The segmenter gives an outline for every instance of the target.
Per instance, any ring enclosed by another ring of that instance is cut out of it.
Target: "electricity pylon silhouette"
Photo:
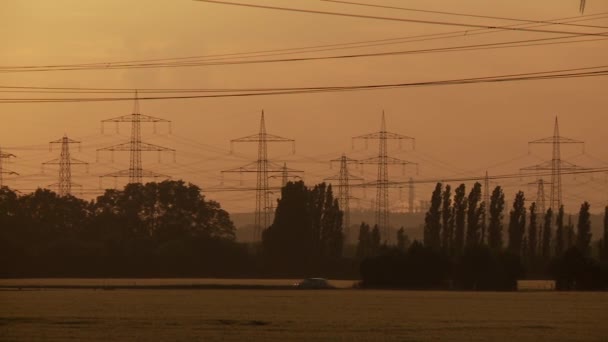
[[[288,168],[286,162],[284,162],[282,168],[281,166],[281,171],[280,175],[273,175],[269,176],[269,179],[281,179],[281,187],[285,187],[285,185],[291,180],[295,180],[293,181],[303,178],[297,174],[302,173],[305,171]]]
[[[378,166],[377,175],[377,181],[365,184],[376,187],[375,222],[381,231],[387,244],[391,241],[389,231],[389,198],[388,187],[400,187],[400,182],[389,182],[388,169],[388,165],[402,165],[405,171],[405,166],[411,164],[417,165],[416,163],[395,158],[388,156],[388,140],[398,140],[400,143],[404,140],[411,140],[415,149],[415,139],[411,137],[386,131],[385,115],[383,110],[380,131],[355,137],[352,139],[364,139],[366,143],[370,140],[378,140],[379,150],[378,156],[366,159],[360,160],[359,164],[373,164]]]
[[[98,149],[97,152],[104,151],[113,151],[130,152],[130,164],[129,169],[119,171],[100,176],[100,186],[101,184],[101,178],[108,177],[121,178],[128,178],[130,183],[142,183],[142,178],[170,178],[169,176],[143,169],[142,164],[142,152],[147,152],[154,151],[159,152],[159,160],[161,152],[172,152],[175,159],[175,150],[161,146],[143,142],[141,139],[141,123],[168,123],[170,126],[170,121],[163,119],[141,114],[140,112],[138,96],[136,91],[134,101],[134,106],[133,113],[126,115],[104,120],[102,120],[102,133],[105,123],[115,122],[118,131],[119,123],[127,122],[131,123],[131,136],[129,142]]]
[[[18,173],[4,168],[3,165],[4,159],[14,158],[17,157],[13,154],[9,153],[5,153],[3,152],[1,146],[0,149],[0,188],[4,187],[3,180],[5,174],[10,175],[18,175]]]
[[[48,186],[57,188],[59,196],[67,196],[72,194],[72,187],[78,187],[82,186],[72,182],[72,165],[84,165],[88,167],[88,163],[71,157],[69,145],[72,144],[76,144],[80,145],[80,141],[72,140],[66,134],[60,139],[49,142],[49,150],[52,151],[52,145],[61,144],[61,148],[60,157],[56,159],[42,163],[43,167],[46,165],[59,165],[58,174],[58,182]]]
[[[414,206],[415,200],[415,188],[414,179],[410,176],[408,183],[408,191],[409,189],[408,196],[408,212],[412,215],[415,211],[415,204]]]
[[[350,188],[351,184],[350,185],[351,180],[363,181],[363,178],[351,174],[348,169],[348,165],[354,163],[358,163],[358,160],[352,159],[343,154],[340,158],[331,160],[330,163],[340,162],[340,169],[338,174],[330,177],[325,178],[325,180],[330,181],[338,180],[338,202],[343,214],[343,228],[345,237],[345,241],[348,241],[350,234],[350,200],[355,198],[351,196]]]
[[[534,144],[552,144],[552,159],[542,163],[520,169],[523,171],[551,171],[551,187],[550,192],[549,207],[554,213],[561,207],[563,202],[562,197],[562,171],[584,170],[585,168],[566,161],[561,159],[561,144],[583,144],[585,142],[565,137],[560,136],[559,129],[558,120],[556,116],[555,120],[553,136],[536,140],[529,142],[529,145]]]
[[[241,167],[222,171],[222,173],[257,173],[256,196],[256,201],[255,218],[253,234],[253,242],[261,241],[261,235],[262,229],[266,229],[270,223],[271,207],[269,184],[269,173],[277,173],[282,174],[286,168],[269,161],[267,147],[267,143],[283,143],[288,142],[292,144],[292,152],[295,152],[295,141],[292,139],[285,138],[267,133],[265,124],[264,111],[262,111],[260,121],[259,132],[255,134],[240,138],[231,140],[231,152],[235,143],[258,143],[258,157],[256,161]],[[289,172],[295,172],[299,170],[288,169]]]

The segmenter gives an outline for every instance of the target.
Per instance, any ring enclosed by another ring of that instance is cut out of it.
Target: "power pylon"
[[[72,175],[71,171],[72,165],[84,165],[88,167],[88,163],[71,157],[69,148],[70,144],[76,144],[80,145],[80,141],[73,140],[64,135],[61,139],[49,142],[49,151],[52,151],[52,145],[61,144],[61,148],[60,157],[56,159],[42,163],[43,167],[46,165],[59,165],[58,174],[58,182],[48,186],[51,187],[57,187],[59,196],[67,196],[72,194],[72,187],[80,187],[80,185],[72,182]]]
[[[269,176],[269,179],[281,179],[281,187],[285,187],[285,186],[290,180],[294,180],[294,181],[302,178],[299,174],[303,173],[305,171],[292,169],[287,167],[287,163],[285,162],[284,162],[282,168],[281,166],[281,171],[280,175],[273,175]]]
[[[13,154],[9,153],[5,153],[3,152],[1,146],[0,149],[0,188],[4,187],[3,180],[4,174],[11,175],[19,175],[16,172],[6,169],[3,167],[3,163],[4,159],[14,158],[17,157]]]
[[[389,195],[388,191],[389,187],[400,187],[400,182],[389,182],[388,165],[402,165],[405,171],[405,166],[411,164],[418,165],[415,163],[388,156],[388,140],[398,140],[400,144],[404,140],[412,141],[413,146],[415,149],[415,139],[411,137],[386,131],[385,115],[383,110],[380,131],[355,137],[352,139],[364,139],[366,143],[370,140],[378,140],[379,150],[378,156],[366,159],[360,160],[359,164],[373,164],[378,166],[377,177],[377,181],[365,184],[376,187],[375,223],[381,230],[386,242],[390,242],[389,225]]]
[[[340,162],[340,169],[338,174],[324,179],[328,181],[338,180],[338,202],[344,216],[343,225],[346,242],[350,236],[350,200],[356,198],[351,196],[350,189],[351,183],[350,185],[351,180],[356,180],[361,181],[364,179],[350,173],[348,169],[348,165],[354,163],[358,163],[358,160],[352,159],[343,154],[340,158],[331,160],[329,163]]]
[[[117,130],[120,123],[131,122],[131,134],[130,141],[120,144],[98,149],[97,152],[106,151],[115,152],[113,151],[130,152],[130,164],[129,169],[119,171],[100,176],[100,186],[101,184],[101,178],[107,177],[122,178],[128,178],[130,183],[141,183],[143,178],[170,178],[169,176],[143,169],[142,164],[142,152],[149,152],[154,151],[159,152],[159,161],[161,152],[172,152],[175,159],[175,150],[173,149],[144,142],[141,139],[141,123],[168,123],[170,126],[170,121],[142,114],[140,112],[138,96],[136,91],[134,102],[134,106],[133,113],[126,115],[104,120],[102,120],[102,131],[103,133],[104,123],[108,123],[112,122],[116,123]]]
[[[295,152],[295,141],[292,139],[285,138],[267,133],[265,125],[264,111],[262,111],[260,121],[259,132],[255,134],[240,138],[231,140],[231,151],[234,143],[258,143],[258,157],[256,161],[241,167],[222,171],[222,173],[257,173],[255,218],[253,236],[254,242],[260,241],[262,229],[267,228],[270,222],[271,208],[270,193],[268,179],[269,181],[269,173],[273,173],[284,174],[286,166],[280,166],[268,160],[267,143],[283,143],[288,142],[292,144],[292,152]],[[302,172],[297,170],[288,169],[287,172]]]
[[[528,144],[552,144],[552,160],[520,169],[523,171],[551,171],[551,187],[550,192],[549,207],[554,213],[560,208],[563,202],[562,199],[562,182],[561,177],[563,171],[584,170],[585,168],[566,161],[561,159],[561,144],[583,144],[585,142],[565,137],[560,136],[559,129],[558,120],[556,116],[555,120],[553,136],[532,141]]]
[[[408,196],[408,211],[411,215],[415,212],[414,202],[415,204],[415,186],[413,177],[410,177],[408,183],[408,191],[409,189]]]

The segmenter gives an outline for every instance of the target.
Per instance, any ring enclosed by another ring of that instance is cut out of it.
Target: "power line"
[[[539,29],[522,28],[488,25],[462,23],[442,21],[426,20],[377,16],[354,14],[350,13],[334,12],[315,10],[292,8],[273,6],[231,2],[212,0],[192,0],[195,1],[216,4],[265,9],[294,12],[326,15],[367,19],[424,24],[475,28],[488,29],[497,29],[514,31],[535,32],[540,33],[563,34],[567,34],[579,36],[605,36],[608,34],[602,33],[577,32],[569,31],[545,30]]]
[[[494,16],[480,15],[464,13],[430,10],[417,9],[400,7],[357,2],[352,1],[330,0],[320,0],[322,1],[329,2],[352,5],[377,8],[392,9],[404,11],[438,14],[454,16],[489,19],[512,21],[523,23],[536,24],[560,25],[581,27],[594,28],[608,28],[603,26],[588,25],[572,24],[538,20],[530,20],[507,17]]]
[[[139,100],[164,100],[210,98],[244,97],[257,96],[282,95],[307,94],[329,92],[359,91],[368,90],[395,89],[403,88],[470,84],[508,82],[573,78],[608,76],[608,66],[596,66],[592,67],[577,68],[549,71],[469,78],[434,81],[409,82],[385,84],[373,84],[349,86],[331,86],[309,87],[279,88],[272,90],[266,90],[262,88],[248,92],[241,92],[214,94],[194,95],[152,96],[139,97]],[[53,103],[76,102],[132,101],[133,97],[81,97],[79,98],[0,98],[0,103]]]
[[[435,53],[470,51],[522,47],[543,46],[550,45],[580,43],[608,40],[608,38],[583,39],[571,41],[549,42],[557,40],[579,38],[570,36],[562,36],[558,37],[533,39],[502,42],[477,44],[435,48],[408,50],[380,52],[339,55],[267,59],[241,60],[217,62],[205,62],[205,61],[170,63],[134,64],[119,64],[108,66],[60,67],[47,67],[22,69],[20,68],[0,68],[0,73],[25,72],[64,71],[91,70],[111,70],[134,69],[161,68],[192,67],[201,67],[235,65],[302,62],[309,61],[319,61],[341,59],[380,57],[403,55]],[[60,93],[63,91],[37,91],[41,93]],[[24,92],[22,91],[13,91],[1,90],[0,92]],[[93,93],[101,91],[87,91],[87,93]]]

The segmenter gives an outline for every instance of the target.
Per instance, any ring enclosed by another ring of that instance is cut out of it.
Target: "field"
[[[417,291],[365,290],[342,289],[336,290],[106,290],[84,289],[80,290],[0,290],[0,341],[7,341],[239,341],[436,341],[440,340],[475,341],[561,341],[608,341],[608,293],[574,293],[540,292],[494,293]]]

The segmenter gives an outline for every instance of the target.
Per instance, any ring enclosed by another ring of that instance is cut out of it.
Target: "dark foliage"
[[[465,240],[465,233],[466,213],[468,201],[467,203],[466,198],[466,189],[464,184],[462,184],[455,190],[454,203],[453,205],[454,209],[454,227],[455,225],[454,239],[452,247],[452,254],[457,256],[461,254],[464,248]]]
[[[130,184],[123,190],[109,190],[94,201],[87,202],[72,196],[61,197],[48,190],[38,190],[33,193],[20,197],[6,188],[0,189],[0,268],[2,277],[135,276],[229,276],[251,267],[246,248],[234,242],[235,229],[227,212],[221,209],[217,202],[205,200],[198,187],[179,181],[167,181],[160,183]],[[222,260],[221,267],[217,262],[218,258]]]
[[[406,252],[396,249],[387,250],[378,256],[365,259],[361,262],[360,268],[361,276],[361,285],[364,287],[381,287],[417,289],[444,288],[447,283],[449,271],[449,262],[443,255],[415,241]]]
[[[278,203],[273,224],[263,232],[262,250],[266,267],[280,274],[291,274],[294,270],[314,272],[322,265],[328,262],[339,260],[342,255],[343,240],[342,227],[342,213],[339,208],[337,199],[333,199],[332,187],[322,183],[311,189],[307,188],[302,181],[297,182],[290,182],[282,189],[281,198]]]
[[[509,228],[509,235],[508,250],[515,254],[521,255],[523,246],[525,246],[524,241],[526,222],[526,213],[524,193],[520,191],[516,195],[510,215]]]
[[[441,247],[441,222],[442,190],[442,183],[437,183],[432,195],[430,207],[425,217],[424,234],[424,244],[436,251],[439,251]]]
[[[503,238],[502,240],[503,230],[502,223],[504,206],[505,206],[504,194],[501,187],[497,186],[493,191],[490,202],[489,212],[490,216],[488,230],[488,244],[490,248],[496,251],[501,250],[503,245]]]
[[[498,252],[492,251],[489,247],[480,245],[466,247],[464,252],[455,269],[455,284],[457,288],[465,290],[482,290],[505,291],[512,291],[517,289],[517,280],[523,278],[525,271],[519,256],[508,252]]]
[[[555,259],[552,263],[550,269],[553,276],[556,281],[556,288],[559,290],[608,290],[608,269],[605,265],[601,265],[593,259],[587,256],[577,248],[574,247],[569,249],[561,256]]]

